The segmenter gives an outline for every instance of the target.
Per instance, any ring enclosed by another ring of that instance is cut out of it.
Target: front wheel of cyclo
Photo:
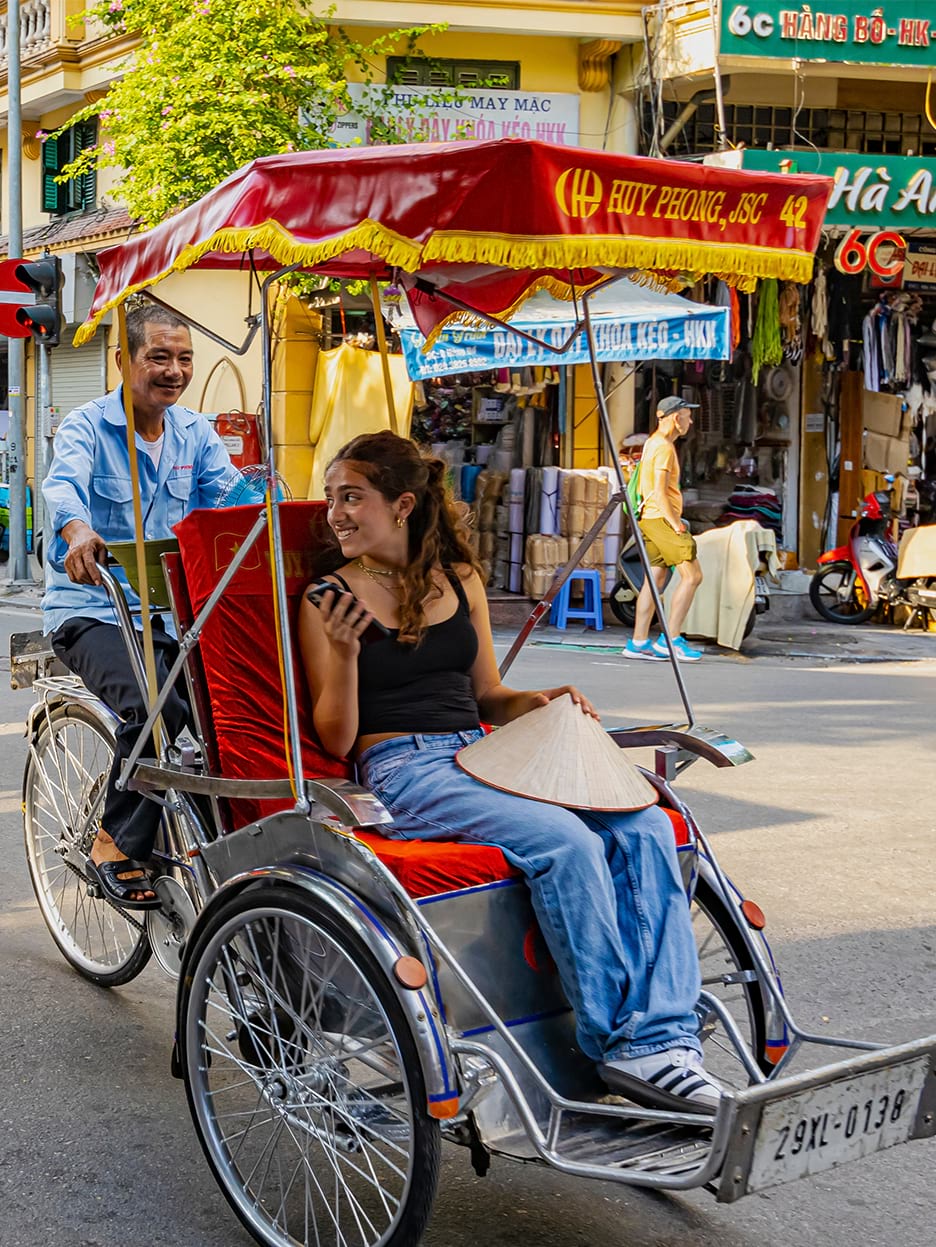
[[[257,1241],[270,1247],[409,1247],[420,1240],[429,1217],[437,1183],[440,1149],[438,1125],[426,1114],[426,1093],[415,1042],[388,978],[362,940],[339,918],[306,893],[262,886],[236,896],[209,920],[187,958],[179,1005],[179,1043],[190,1109],[207,1160],[235,1213]]]
[[[43,917],[55,943],[68,962],[87,979],[102,987],[116,987],[135,978],[148,962],[151,950],[144,928],[103,899],[90,896],[82,868],[99,826],[104,790],[114,755],[115,739],[109,723],[87,706],[73,702],[46,711],[30,747],[24,778],[23,795],[25,846],[31,881]]]

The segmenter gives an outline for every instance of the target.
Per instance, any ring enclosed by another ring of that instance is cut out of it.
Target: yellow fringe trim
[[[174,272],[184,271],[209,252],[236,253],[262,248],[283,266],[300,263],[311,269],[355,248],[380,256],[387,264],[414,273],[421,265],[436,262],[484,264],[518,270],[597,268],[631,268],[658,275],[663,284],[678,283],[678,274],[697,276],[712,272],[744,292],[752,290],[760,278],[772,277],[806,284],[812,279],[814,255],[804,251],[700,241],[691,243],[676,239],[618,235],[550,236],[534,239],[498,234],[481,234],[462,231],[436,231],[423,246],[368,218],[349,230],[318,243],[302,243],[272,219],[247,229],[221,229],[199,244],[186,246],[166,270],[121,292],[76,331],[73,342],[77,347],[91,338],[104,314],[136,292],[154,286]],[[571,299],[572,286],[546,277],[511,308],[500,314],[508,318],[535,290],[546,289],[560,298]],[[446,323],[468,314],[456,312]]]
[[[153,277],[132,285],[101,307],[91,320],[78,327],[73,340],[76,347],[92,338],[102,316],[135,293],[154,286],[172,274],[190,268],[205,254],[216,251],[227,255],[258,249],[264,250],[283,266],[300,263],[312,269],[350,250],[361,249],[379,256],[389,265],[413,272],[420,266],[421,245],[370,219],[366,219],[350,230],[317,243],[302,243],[273,219],[245,229],[221,229],[202,242],[185,247],[166,270]]]
[[[811,252],[769,247],[736,245],[713,241],[687,242],[679,239],[613,235],[556,236],[527,239],[495,234],[480,234],[461,231],[436,231],[421,250],[423,263],[456,262],[486,264],[513,269],[633,268],[654,271],[712,272],[717,270],[732,274],[734,281],[771,277],[804,283],[811,279],[814,257]]]

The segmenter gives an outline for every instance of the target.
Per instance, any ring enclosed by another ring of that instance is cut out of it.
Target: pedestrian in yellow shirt
[[[696,544],[682,518],[682,495],[679,485],[679,465],[675,449],[675,441],[687,433],[692,424],[692,410],[698,407],[676,395],[662,399],[657,409],[658,427],[644,445],[640,463],[640,489],[643,501],[638,523],[645,540],[655,583],[661,592],[670,566],[675,568],[680,580],[672,598],[669,623],[674,653],[679,661],[691,662],[701,660],[702,652],[690,646],[680,632],[694,595],[702,581],[702,572],[697,557]],[[645,581],[636,600],[634,631],[623,652],[625,657],[660,661],[669,659],[669,649],[663,632],[651,644],[649,632],[654,606],[649,581]]]

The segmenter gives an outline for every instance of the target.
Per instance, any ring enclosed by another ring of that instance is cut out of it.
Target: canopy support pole
[[[392,432],[399,433],[389,362],[389,355],[383,318],[379,297],[378,283],[376,277],[372,275],[370,279],[370,292],[375,321],[375,331],[380,353],[390,427]]]
[[[261,330],[263,373],[263,416],[267,453],[267,487],[266,508],[270,538],[271,572],[278,620],[287,734],[286,747],[291,766],[297,812],[307,813],[311,805],[304,791],[304,775],[297,693],[280,520],[280,500],[275,464],[272,423],[272,334],[270,300],[271,285],[300,266],[293,265],[272,274],[263,281],[261,289]]]
[[[607,444],[626,513],[630,521],[644,574],[649,587],[659,623],[668,645],[669,657],[675,680],[691,729],[695,722],[694,713],[679,663],[672,646],[672,639],[662,601],[662,596],[654,580],[644,538],[627,493],[626,483],[612,432],[604,388],[596,352],[596,346],[589,305],[589,291],[582,298],[586,334],[589,346],[589,355],[601,426]]]
[[[127,440],[134,520],[134,539],[140,599],[144,658],[147,686],[148,709],[152,709],[158,693],[145,549],[145,536],[142,511],[133,398],[130,373],[131,359],[127,332],[125,303],[121,302],[117,307],[118,327],[118,338],[121,356],[122,388],[122,400],[126,418]],[[156,753],[159,757],[163,732],[161,720],[157,718],[152,726]]]
[[[261,323],[261,317],[255,313],[244,319],[248,326],[248,333],[244,340],[239,346],[230,342],[152,293],[149,289],[140,292],[145,298],[169,311],[190,328],[196,330],[216,343],[237,356],[245,355],[252,343]]]

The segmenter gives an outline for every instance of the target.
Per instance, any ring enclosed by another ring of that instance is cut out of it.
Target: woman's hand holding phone
[[[310,587],[306,592],[307,599],[320,610],[328,640],[334,649],[355,658],[362,646],[391,635],[390,630],[373,616],[359,600],[340,586],[327,581],[323,581]]]

